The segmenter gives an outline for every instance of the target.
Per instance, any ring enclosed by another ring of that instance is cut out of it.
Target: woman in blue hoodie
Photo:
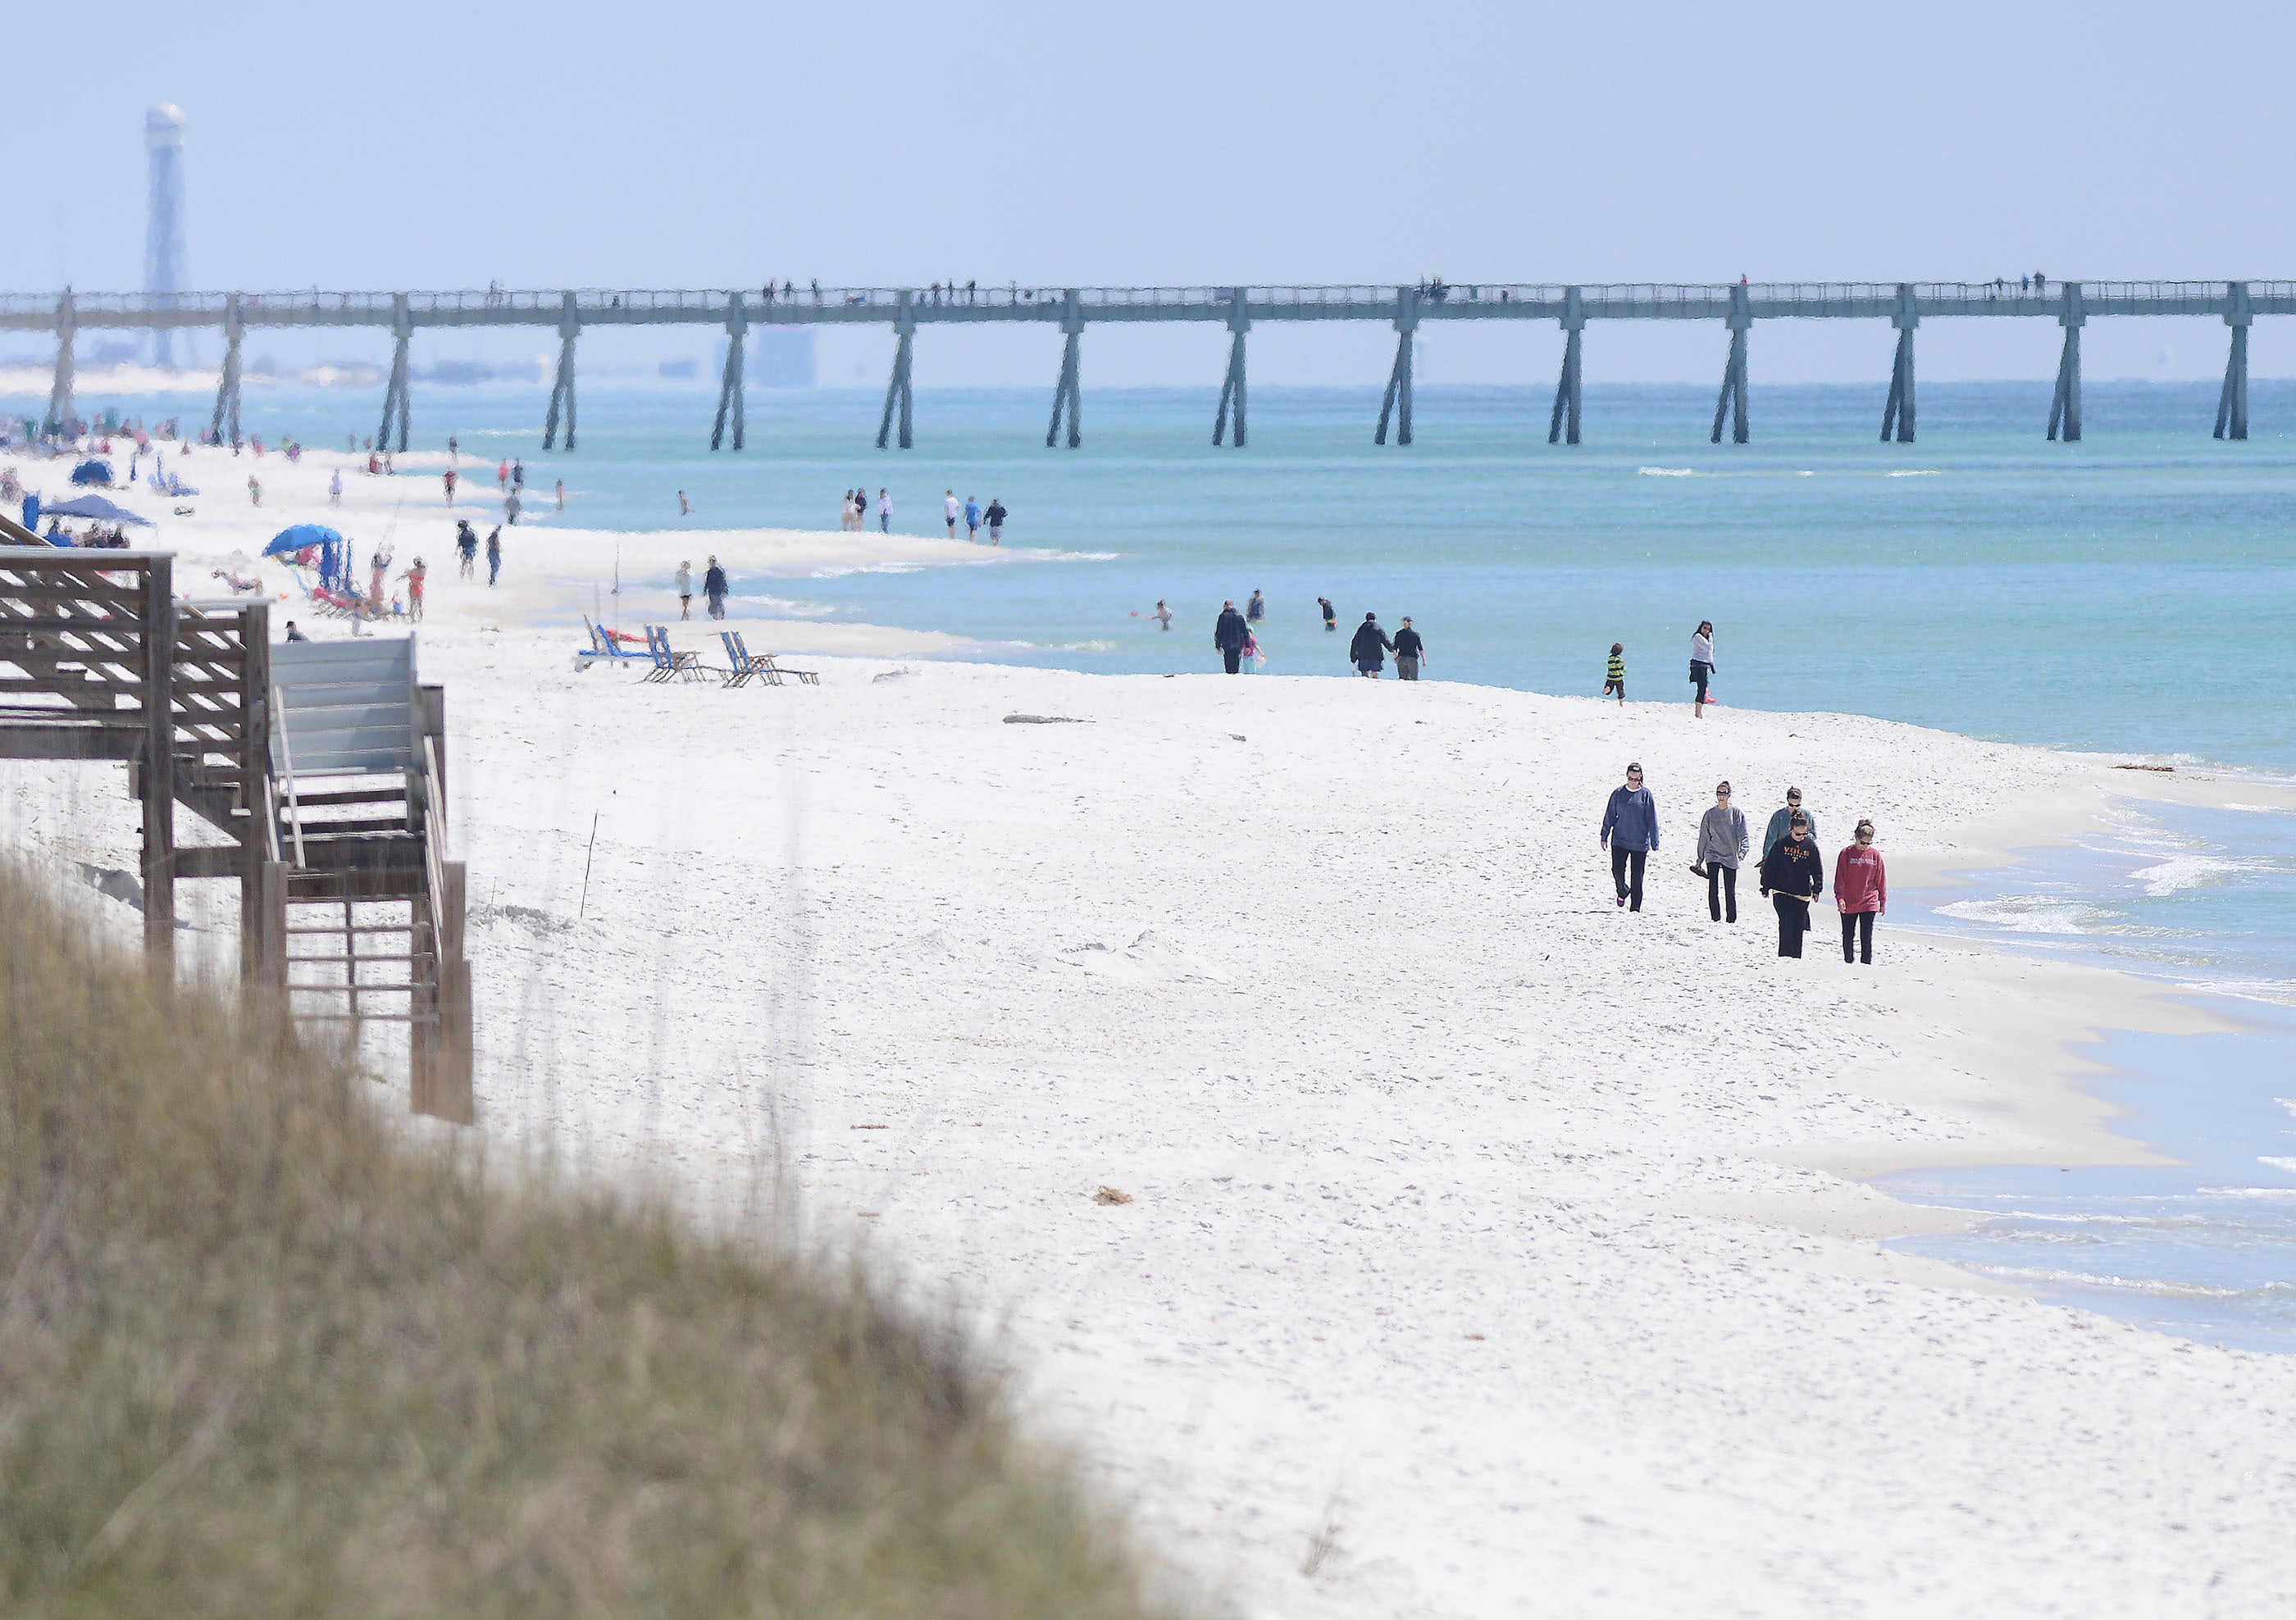
[[[1625,783],[1611,794],[1600,830],[1602,846],[1610,850],[1618,904],[1638,912],[1642,904],[1644,874],[1648,855],[1660,847],[1658,820],[1652,795],[1644,785],[1642,769],[1637,762],[1628,765]]]

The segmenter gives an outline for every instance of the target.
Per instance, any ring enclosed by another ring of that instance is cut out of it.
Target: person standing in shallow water
[[[1660,830],[1652,797],[1644,785],[1642,766],[1631,761],[1627,768],[1625,782],[1610,796],[1601,829],[1601,846],[1611,853],[1617,904],[1638,912],[1642,906],[1644,880],[1648,855],[1659,848]]]
[[[1788,835],[1766,855],[1759,869],[1761,893],[1772,900],[1779,920],[1778,956],[1800,959],[1810,923],[1809,903],[1824,889],[1824,863],[1811,836],[1808,819],[1797,812],[1791,818]]]
[[[1323,615],[1326,633],[1336,632],[1336,615],[1334,607],[1328,598],[1317,597],[1317,602]]]
[[[1855,827],[1854,842],[1838,853],[1833,886],[1841,924],[1841,941],[1845,962],[1858,961],[1871,966],[1875,919],[1886,910],[1886,869],[1881,854],[1874,847],[1874,828],[1871,820],[1860,820]]]
[[[1625,676],[1626,673],[1622,642],[1614,642],[1611,648],[1606,668],[1606,679],[1602,696],[1608,699],[1615,694],[1618,702],[1622,708],[1625,697]]]
[[[1726,920],[1732,924],[1736,923],[1735,879],[1737,869],[1751,849],[1749,828],[1742,812],[1732,806],[1732,785],[1726,780],[1717,785],[1716,804],[1702,816],[1693,872],[1702,870],[1708,881],[1710,920],[1719,922]]]
[[[1266,616],[1266,606],[1263,593],[1256,588],[1246,604],[1245,614],[1247,621],[1255,624],[1263,620]]]

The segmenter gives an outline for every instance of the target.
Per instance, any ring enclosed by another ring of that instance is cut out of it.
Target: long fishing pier
[[[932,287],[922,289],[787,287],[694,290],[625,290],[0,295],[0,330],[54,331],[58,343],[47,428],[73,421],[73,347],[78,331],[221,329],[226,344],[210,431],[238,445],[242,343],[248,328],[383,328],[396,339],[376,446],[407,448],[410,414],[409,347],[415,330],[529,326],[555,330],[561,344],[545,425],[545,449],[576,447],[576,343],[586,327],[673,325],[718,327],[729,340],[710,447],[745,445],[744,336],[750,328],[889,324],[897,341],[876,445],[913,446],[912,354],[919,327],[1009,322],[1057,324],[1066,338],[1046,444],[1080,445],[1080,346],[1086,325],[1103,323],[1195,322],[1225,325],[1232,338],[1211,443],[1247,444],[1247,333],[1257,322],[1389,323],[1398,338],[1374,442],[1413,443],[1413,339],[1422,324],[1479,321],[1555,322],[1566,337],[1547,442],[1579,444],[1584,331],[1590,321],[1716,322],[1727,339],[1710,439],[1749,442],[1749,349],[1758,320],[1886,320],[1898,333],[1880,438],[1910,444],[1916,435],[1915,332],[1925,317],[2053,319],[2063,332],[2046,432],[2050,440],[2081,439],[2081,329],[2095,316],[2219,317],[2229,330],[2228,357],[2213,431],[2216,438],[2247,438],[2248,330],[2258,315],[2296,315],[2296,282],[2031,282],[1492,284],[1116,288]]]

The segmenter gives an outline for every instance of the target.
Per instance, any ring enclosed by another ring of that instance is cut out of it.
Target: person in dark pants
[[[1823,860],[1811,839],[1808,819],[1797,812],[1791,819],[1788,834],[1765,855],[1759,870],[1762,894],[1772,900],[1779,919],[1779,956],[1798,958],[1802,955],[1803,937],[1809,929],[1809,902],[1824,891],[1824,880]]]
[[[1351,639],[1349,658],[1360,675],[1376,680],[1384,667],[1384,652],[1393,650],[1394,644],[1376,623],[1374,613],[1368,612]]]
[[[498,525],[490,532],[485,545],[489,570],[488,585],[491,588],[496,582],[502,562],[501,528]]]
[[[1246,621],[1230,599],[1225,601],[1215,627],[1214,644],[1222,654],[1226,674],[1235,675],[1239,673],[1243,649],[1250,633]]]
[[[1855,841],[1838,854],[1833,887],[1841,920],[1844,961],[1860,961],[1863,965],[1872,965],[1874,929],[1876,917],[1886,910],[1886,869],[1880,852],[1874,847],[1874,829],[1870,820],[1859,820],[1855,828]]]
[[[1710,917],[1718,923],[1726,920],[1734,925],[1737,920],[1735,871],[1751,849],[1749,827],[1742,812],[1732,806],[1732,785],[1726,781],[1718,784],[1715,806],[1705,812],[1701,821],[1694,872],[1702,867],[1709,887]]]
[[[1643,772],[1638,763],[1628,765],[1625,783],[1611,794],[1602,824],[1601,844],[1610,851],[1618,905],[1639,912],[1642,904],[1644,876],[1648,855],[1659,847],[1660,831],[1652,797],[1644,785]]]
[[[1413,619],[1407,616],[1403,618],[1393,642],[1396,657],[1398,679],[1416,682],[1424,657],[1423,640],[1413,626]]]
[[[729,592],[729,581],[717,557],[712,554],[704,576],[703,589],[708,603],[709,618],[721,621],[725,617],[725,600]]]

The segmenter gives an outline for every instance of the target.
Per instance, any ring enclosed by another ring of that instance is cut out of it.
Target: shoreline
[[[1857,813],[1875,816],[1897,881],[2013,855],[2020,826],[2077,826],[2124,793],[2110,761],[1852,716],[1625,706],[1458,683],[1077,674],[1010,665],[838,658],[818,688],[727,691],[576,673],[545,591],[463,585],[440,558],[421,642],[423,677],[448,684],[455,847],[470,865],[483,1132],[497,1150],[669,1188],[705,1217],[783,1188],[808,1247],[866,1252],[995,1337],[1039,1424],[1076,1439],[1175,1566],[1267,1612],[1363,1619],[1523,1610],[1693,1612],[1721,1591],[1786,1615],[1833,1613],[1882,1591],[1976,1612],[2165,1613],[2204,1591],[2261,1612],[2296,1590],[2295,1362],[2184,1346],[1880,1247],[1871,1222],[1918,1210],[1842,1175],[1881,1164],[2125,1149],[2079,1080],[2087,1021],[2161,1013],[2117,976],[1888,928],[1876,971],[1843,970],[1820,931],[1809,961],[1779,963],[1751,888],[1735,930],[1710,925],[1678,847],[1706,783],[1729,773],[1763,813],[1787,780],[1801,784],[1833,842]],[[125,802],[92,773],[31,766],[0,774],[18,838],[73,856],[133,834]],[[1625,757],[1650,771],[1667,837],[1640,916],[1611,906],[1595,820]],[[2242,1519],[2193,1512],[2229,1471],[2260,1481]],[[210,560],[257,528],[245,511],[199,525]],[[1345,1553],[1303,1577],[1300,1550],[1336,1515]],[[264,533],[326,507],[266,505]],[[2142,1561],[2144,1579],[2093,1552],[2099,1537]],[[1062,715],[1086,724],[1008,725],[1011,713]]]

